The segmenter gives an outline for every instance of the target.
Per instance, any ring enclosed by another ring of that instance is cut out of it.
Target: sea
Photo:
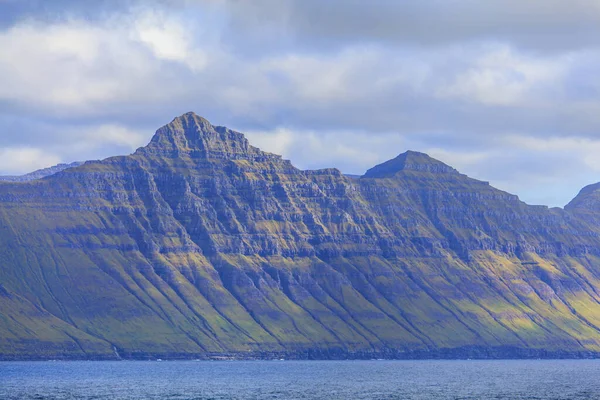
[[[140,361],[96,362],[92,361],[0,362],[0,399],[75,399],[79,400],[120,399],[136,400],[141,399],[197,400],[222,399],[438,399],[600,399],[600,360],[522,360],[492,361],[474,360],[440,361],[286,361],[155,361]]]

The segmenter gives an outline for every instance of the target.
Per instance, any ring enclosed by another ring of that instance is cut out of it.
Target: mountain
[[[36,181],[16,183],[0,182],[0,358],[9,359],[205,358],[214,356],[311,358],[534,357],[587,357],[600,355],[600,232],[592,189],[564,210],[527,205],[514,196],[466,176],[423,153],[406,152],[357,178],[345,176],[336,169],[302,171],[280,157],[251,146],[243,135],[188,112],[157,131],[149,144],[130,155],[89,162]]]
[[[75,167],[79,166],[83,164],[83,162],[75,162],[67,164],[65,163],[58,164],[54,166],[34,171],[30,173],[24,175],[16,176],[0,176],[0,181],[23,182],[40,179],[53,175],[66,169]]]

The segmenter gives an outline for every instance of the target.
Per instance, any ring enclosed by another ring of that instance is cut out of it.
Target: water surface
[[[271,361],[199,362],[187,361],[159,362],[153,361],[93,362],[0,362],[0,399],[95,399],[168,399],[173,400],[198,399],[438,399],[600,399],[600,360],[530,360],[526,361]]]

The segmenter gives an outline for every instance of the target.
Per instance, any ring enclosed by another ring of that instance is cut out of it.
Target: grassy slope
[[[42,181],[22,184],[0,184],[0,356],[5,357],[114,357],[116,351],[123,356],[199,356],[207,353],[289,351],[378,351],[388,349],[405,351],[474,346],[492,348],[509,347],[555,351],[600,351],[599,259],[590,252],[556,251],[557,241],[566,249],[595,248],[599,245],[593,226],[564,212],[527,206],[510,195],[460,175],[407,169],[378,178],[348,179],[335,171],[303,172],[276,158],[261,156],[252,160],[224,158],[208,162],[176,141],[176,154],[165,154],[151,149],[132,156],[84,165]],[[239,147],[227,142],[227,151],[236,152]]]

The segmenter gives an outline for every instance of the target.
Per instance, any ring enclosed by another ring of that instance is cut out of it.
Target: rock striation
[[[149,144],[131,155],[89,162],[32,182],[0,183],[0,358],[190,358],[215,356],[324,358],[417,357],[495,357],[594,356],[600,353],[600,229],[597,222],[596,189],[585,189],[565,210],[526,205],[515,196],[468,177],[423,153],[407,152],[354,178],[334,169],[302,171],[288,161],[250,145],[241,133],[217,126],[190,112],[159,129]]]

